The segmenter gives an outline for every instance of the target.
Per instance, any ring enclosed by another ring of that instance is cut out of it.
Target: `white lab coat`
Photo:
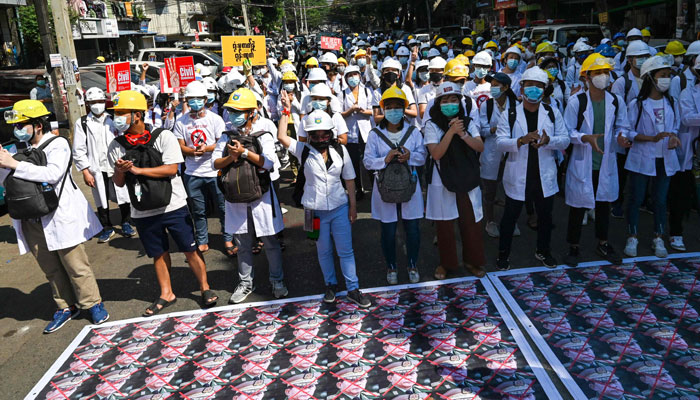
[[[41,218],[47,246],[49,251],[54,251],[69,248],[83,243],[102,231],[102,226],[82,192],[72,182],[72,177],[69,170],[66,178],[65,185],[57,209]],[[39,166],[26,162],[20,162],[14,173],[15,177],[35,182],[45,182],[53,184],[58,194],[61,190],[61,183],[66,172],[71,154],[71,148],[67,141],[60,138],[50,143],[44,150],[47,160],[47,166]],[[13,225],[17,238],[20,255],[27,253],[30,249],[23,234],[21,221],[12,219]],[[0,183],[4,183],[11,170],[0,167]],[[37,146],[51,138],[53,134],[45,134]]]
[[[524,201],[526,185],[528,157],[528,146],[524,145],[518,148],[517,139],[528,134],[527,123],[522,103],[516,107],[517,118],[511,134],[507,113],[502,114],[498,126],[496,142],[498,151],[508,152],[503,178],[503,183],[506,194],[514,200]],[[538,149],[540,178],[544,197],[552,196],[559,191],[557,179],[556,151],[563,151],[570,143],[569,135],[561,114],[556,107],[551,107],[555,118],[553,124],[544,106],[540,103],[538,114],[538,129],[541,135],[543,130],[547,132],[550,142],[545,146]]]
[[[682,89],[681,86],[681,79],[680,74],[684,75],[686,79],[686,88],[693,87],[695,84],[696,80],[695,76],[690,68],[687,68],[678,75],[672,78],[671,85],[669,89],[669,93],[675,101],[679,101]]]
[[[697,138],[700,132],[700,84],[695,84],[691,86],[689,82],[685,89],[680,93],[680,101],[681,121],[683,129],[680,130],[678,135],[681,140],[681,146],[682,158],[680,164],[680,171],[692,170],[693,145],[693,141]]]
[[[375,132],[371,131],[366,145],[363,162],[365,167],[371,171],[378,171],[386,168],[385,158],[391,149]],[[404,136],[409,126],[414,129],[404,145],[411,154],[407,162],[409,166],[418,167],[425,164],[426,156],[426,150],[420,130],[405,122],[400,137]],[[372,218],[385,223],[395,222],[398,220],[396,204],[384,202],[379,194],[376,180],[375,178],[371,202]],[[409,202],[401,203],[401,212],[402,218],[407,220],[423,218],[424,207],[420,182],[418,180],[415,192]],[[387,131],[378,127],[384,135],[388,137]]]
[[[619,185],[615,147],[613,143],[617,142],[617,136],[621,131],[624,136],[629,129],[629,122],[627,118],[627,110],[622,99],[618,96],[618,108],[616,114],[613,103],[614,95],[605,91],[605,130],[603,155],[599,172],[599,178],[597,190],[593,188],[592,172],[593,148],[589,144],[581,142],[581,136],[588,134],[592,134],[594,125],[594,114],[592,101],[588,92],[585,93],[587,100],[583,123],[580,130],[576,129],[579,112],[579,95],[571,96],[564,115],[565,122],[569,130],[569,136],[573,147],[566,174],[565,197],[567,205],[577,208],[594,209],[596,201],[607,202],[612,202],[618,199]]]
[[[284,228],[284,224],[277,194],[274,195],[274,205],[271,196],[275,188],[270,184],[269,190],[259,199],[250,203],[232,203],[225,200],[225,232],[233,234],[244,234],[248,233],[247,213],[247,208],[251,207],[256,236],[261,237],[275,235]],[[264,159],[263,169],[270,171],[273,168],[276,158],[274,139],[272,135],[266,134],[259,137],[263,154],[261,155]],[[229,140],[228,135],[223,134],[217,143],[214,151],[212,155],[212,169],[215,160],[223,157],[223,153]],[[275,215],[273,218],[273,206],[275,209]]]
[[[581,66],[578,62],[574,62],[568,66],[565,80],[566,86],[566,90],[565,97],[568,98],[571,94],[572,89],[575,87],[582,86],[583,84],[579,79]]]
[[[497,180],[500,166],[503,156],[503,152],[497,150],[496,141],[496,134],[491,132],[491,127],[497,127],[501,117],[501,112],[496,101],[494,100],[493,112],[489,120],[487,110],[487,102],[482,103],[480,109],[480,132],[484,142],[484,149],[480,156],[480,165],[481,163],[480,176],[482,179],[493,180]],[[505,106],[503,113],[507,115],[510,108],[510,101],[506,97]]]
[[[634,142],[628,153],[625,169],[649,176],[656,176],[656,165],[654,161],[656,157],[656,142],[645,142],[633,141],[637,134],[643,134],[651,137],[658,133],[654,118],[652,106],[648,100],[643,101],[642,115],[637,128],[636,123],[639,109],[635,98],[628,106],[628,117],[631,127],[628,133],[628,139]],[[673,108],[665,99],[664,104],[664,131],[677,134],[679,130],[680,123],[678,102],[674,102]],[[675,149],[668,149],[669,138],[665,137],[662,142],[663,155],[666,175],[672,177],[679,169],[679,161]]]
[[[348,139],[348,143],[359,143],[359,137],[362,136],[362,142],[367,143],[369,134],[372,127],[373,116],[354,113],[344,118],[347,127]],[[350,108],[355,104],[366,110],[372,110],[373,95],[373,91],[359,82],[358,97],[356,100],[351,88],[347,88],[338,94],[337,98],[341,105],[341,110],[344,112]]]
[[[116,136],[112,119],[105,113],[98,119],[90,112],[86,119],[87,134],[83,129],[81,120],[77,120],[74,127],[73,148],[73,155],[76,168],[81,171],[87,168],[95,180],[95,187],[91,189],[96,206],[105,209],[109,208],[109,200],[115,200],[119,204],[125,204],[130,202],[127,186],[118,187],[110,180],[108,194],[102,172],[108,172],[100,167],[101,162],[108,165],[107,150]]]

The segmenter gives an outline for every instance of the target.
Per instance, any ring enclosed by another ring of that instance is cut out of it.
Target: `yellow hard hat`
[[[466,45],[473,46],[473,42],[471,38],[467,37],[466,37],[461,40],[462,45]]]
[[[114,106],[110,109],[117,110],[128,110],[145,111],[148,109],[146,100],[145,96],[141,93],[137,91],[131,90],[127,90],[117,93],[117,94],[113,101]]]
[[[469,70],[466,65],[461,60],[455,58],[447,62],[444,69],[444,75],[451,77],[467,77],[469,74]]]
[[[281,66],[283,66],[289,64],[289,65],[293,65],[291,61],[287,59],[283,59],[280,65]]]
[[[339,64],[343,64],[347,66],[348,64],[347,60],[345,58],[341,57],[337,59],[338,63]]]
[[[353,33],[354,36],[357,37],[360,35],[357,33]]]
[[[443,44],[447,44],[447,41],[443,38],[438,38],[436,42],[435,43],[436,46],[439,46]]]
[[[495,41],[491,40],[484,45],[484,49],[493,48],[498,49],[498,45]]]
[[[651,35],[650,31],[647,29],[642,29],[641,31],[642,37],[650,37]]]
[[[384,108],[384,101],[387,99],[400,99],[404,101],[404,107],[408,107],[409,103],[407,99],[406,94],[399,88],[395,86],[392,86],[387,89],[384,92],[379,103],[380,107]]]
[[[475,56],[476,53],[472,50],[468,50],[464,52],[464,56],[467,57],[471,57]]]
[[[471,31],[471,35],[473,36],[477,34],[477,32],[475,31]]]
[[[437,33],[436,35],[433,36],[432,40],[435,41],[438,37]]]
[[[250,89],[244,88],[239,88],[231,94],[228,100],[224,105],[224,107],[233,109],[238,110],[248,110],[257,108],[257,100],[254,93]]]
[[[286,71],[282,76],[282,80],[285,81],[296,81],[299,79],[293,71]]]
[[[581,68],[580,75],[583,76],[589,71],[602,70],[612,70],[614,66],[614,60],[610,58],[604,56],[599,53],[593,53],[586,58],[583,62]]]
[[[667,54],[673,55],[675,56],[682,55],[686,53],[686,51],[682,43],[678,41],[674,40],[675,41],[671,41],[667,44],[664,52]]]
[[[394,41],[392,39],[388,39],[387,42],[390,44],[394,44]]]
[[[105,57],[101,56],[97,56],[99,57],[96,57],[96,60],[103,63],[106,61]]]
[[[457,60],[463,64],[465,65],[469,65],[470,63],[468,58],[463,54],[457,54],[459,55],[455,56],[455,60]]]
[[[409,40],[414,39],[414,36],[412,35],[410,35],[406,38]]]
[[[310,57],[306,62],[305,64],[306,68],[313,67],[318,67],[319,65],[317,58],[313,57]]]
[[[536,49],[535,54],[546,53],[552,53],[556,52],[556,50],[552,44],[548,42],[543,42],[537,45]]]
[[[367,53],[366,52],[365,50],[361,49],[355,53],[354,58],[356,59],[360,57],[365,57]]]
[[[12,124],[26,122],[32,119],[46,116],[50,114],[42,102],[38,100],[21,100],[14,103],[12,110],[5,111],[4,116],[5,122],[8,124]]]
[[[526,52],[526,50],[524,46],[520,43],[519,42],[514,45],[515,46],[520,49],[522,53]]]

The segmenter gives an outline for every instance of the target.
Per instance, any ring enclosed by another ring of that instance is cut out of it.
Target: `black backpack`
[[[262,169],[258,167],[248,160],[240,158],[219,171],[217,179],[217,183],[227,202],[236,203],[249,203],[259,199],[270,189],[271,182],[270,175],[270,171]],[[228,136],[230,141],[237,140],[244,148],[257,154],[263,154],[262,147],[259,139],[263,134],[272,134],[266,131],[262,131],[246,135],[241,135],[232,131],[223,132]],[[224,157],[228,155],[228,151],[224,150]],[[273,216],[275,208],[273,205]]]
[[[136,209],[140,211],[146,211],[166,207],[170,202],[172,194],[172,186],[170,177],[158,178],[154,178],[127,173],[125,177],[131,204]],[[136,167],[143,168],[151,168],[158,167],[163,165],[162,156],[160,152],[154,148],[155,142],[163,130],[159,128],[151,132],[151,139],[146,143],[133,145],[127,141],[126,136],[119,136],[114,140],[126,150],[126,152],[122,159],[132,161]]]
[[[429,160],[428,172],[433,170],[432,165],[436,167],[443,186],[449,191],[455,193],[467,193],[480,185],[480,167],[479,156],[476,151],[466,144],[462,138],[455,134],[444,155],[440,160],[440,165],[431,158]],[[472,118],[464,116],[464,126],[467,127]],[[432,173],[429,172],[427,182],[429,185],[432,180]]]
[[[304,173],[305,169],[305,164],[310,153],[310,149],[309,145],[305,145],[301,157],[300,164],[297,175],[297,179],[294,188],[292,199],[297,207],[302,207],[302,200],[306,178]],[[341,160],[344,156],[344,152],[343,147],[336,139],[332,139],[330,147],[334,149],[341,157]],[[341,180],[342,178],[342,168],[344,164],[341,161]]]
[[[61,188],[57,196],[54,185],[44,182],[36,182],[14,177],[14,170],[8,175],[4,183],[5,189],[5,199],[10,217],[20,220],[40,218],[56,210],[65,185],[65,181],[70,174],[70,170],[72,163],[72,154],[63,177]],[[36,148],[29,148],[13,156],[14,160],[27,162],[39,166],[47,166],[46,153],[42,150],[50,143],[60,137],[56,136],[48,139]],[[77,188],[71,177],[71,181],[74,187]]]
[[[384,169],[378,170],[376,180],[378,191],[383,201],[389,203],[404,203],[410,201],[415,193],[417,182],[417,178],[413,173],[412,169],[407,162],[401,163],[395,157]],[[416,127],[410,125],[406,132],[397,145],[392,142],[377,128],[371,130],[392,149],[400,149],[410,137]]]

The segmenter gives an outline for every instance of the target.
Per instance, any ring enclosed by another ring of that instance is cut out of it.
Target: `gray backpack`
[[[410,201],[415,192],[417,183],[417,176],[414,170],[409,166],[407,162],[403,163],[394,158],[384,169],[377,171],[376,180],[379,193],[381,197],[382,201],[389,203],[404,203]],[[375,128],[372,131],[392,149],[398,149],[402,147],[411,135],[415,127],[411,125],[405,134],[397,145],[392,142],[379,130]]]

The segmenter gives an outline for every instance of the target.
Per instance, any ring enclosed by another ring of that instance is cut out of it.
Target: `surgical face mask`
[[[520,61],[517,59],[510,59],[507,61],[507,65],[511,70],[515,70],[518,66]]]
[[[445,116],[449,118],[454,116],[458,113],[459,109],[459,103],[442,103],[440,106],[441,111]]]
[[[674,66],[680,66],[683,60],[682,56],[678,56],[674,57]]]
[[[438,72],[432,72],[429,74],[429,78],[431,82],[436,83],[440,82],[443,78],[443,74]]]
[[[310,91],[317,83],[315,82],[309,82],[308,87]]]
[[[216,94],[211,92],[210,91],[207,95],[207,104],[213,103],[214,102],[216,98]]]
[[[383,75],[383,77],[384,81],[391,85],[392,84],[396,82],[398,78],[398,76],[396,73],[392,72],[388,72]]]
[[[193,99],[188,99],[188,106],[194,111],[199,111],[203,108],[205,103],[203,99],[195,98]]]
[[[490,90],[491,96],[492,98],[496,99],[500,97],[502,93],[501,88],[496,86],[491,86]]]
[[[307,50],[300,50],[300,53],[301,55],[305,55],[306,51]]]
[[[531,103],[536,103],[542,100],[544,89],[540,88],[536,86],[528,86],[523,89],[523,92],[525,100]]]
[[[375,61],[376,62],[378,58],[376,54],[372,54],[371,57],[372,61]]]
[[[360,58],[356,60],[357,64],[360,68],[367,66],[366,65],[366,59],[364,58]]]
[[[344,74],[345,68],[345,66],[341,65],[340,64],[337,68],[337,72],[341,74]]]
[[[406,66],[408,63],[409,58],[407,57],[402,57],[404,56],[400,57],[399,58],[399,62],[400,62],[402,66]]]
[[[293,83],[284,83],[283,85],[283,89],[288,92],[293,92],[295,88],[295,84]]]
[[[425,71],[417,73],[417,77],[423,82],[426,82],[429,78],[429,73]]]
[[[618,40],[618,43],[617,41],[618,46],[623,47],[627,45],[626,41],[624,40]]]
[[[352,77],[347,78],[347,82],[349,86],[353,88],[357,86],[360,82],[360,80],[359,76],[355,75],[351,76]]]
[[[656,81],[656,87],[659,91],[663,93],[667,91],[669,89],[671,82],[671,78],[658,78]]]
[[[33,134],[28,132],[29,125],[25,126],[21,129],[14,128],[13,132],[15,137],[21,142],[28,142],[32,138]]]
[[[229,114],[229,120],[234,127],[239,128],[243,126],[247,121],[247,118],[244,112],[236,111],[235,111]]]
[[[600,74],[602,75],[597,75],[591,78],[591,83],[592,81],[593,86],[601,90],[605,90],[608,86],[610,82],[610,78],[609,74]]]
[[[427,58],[428,56],[428,51],[422,51],[422,56],[423,58]]]
[[[487,75],[488,71],[486,68],[481,68],[476,68],[475,69],[474,73],[477,78],[482,79]]]
[[[546,70],[551,74],[553,78],[557,78],[559,71],[559,69],[557,68],[550,68]]]
[[[126,131],[130,126],[131,125],[127,123],[127,115],[115,115],[113,120],[114,126],[117,131],[121,133]]]
[[[441,52],[443,53],[447,53],[449,49],[448,46],[444,45],[442,46],[441,47]]]
[[[635,59],[635,66],[636,68],[641,70],[641,68],[643,64],[648,58],[644,57],[639,57]]]
[[[384,56],[386,53],[385,49],[379,49],[378,51],[380,55]]]
[[[105,110],[105,103],[93,103],[90,107],[91,112],[96,116],[98,116],[102,114]]]
[[[385,110],[385,119],[392,124],[398,124],[401,120],[402,119],[404,114],[404,110],[402,109],[389,109]]]
[[[45,86],[46,84],[46,80],[42,80],[44,79],[41,80],[37,80],[36,82],[38,86]]]
[[[327,106],[327,101],[325,100],[313,100],[312,103],[311,103],[314,110],[325,110]]]

